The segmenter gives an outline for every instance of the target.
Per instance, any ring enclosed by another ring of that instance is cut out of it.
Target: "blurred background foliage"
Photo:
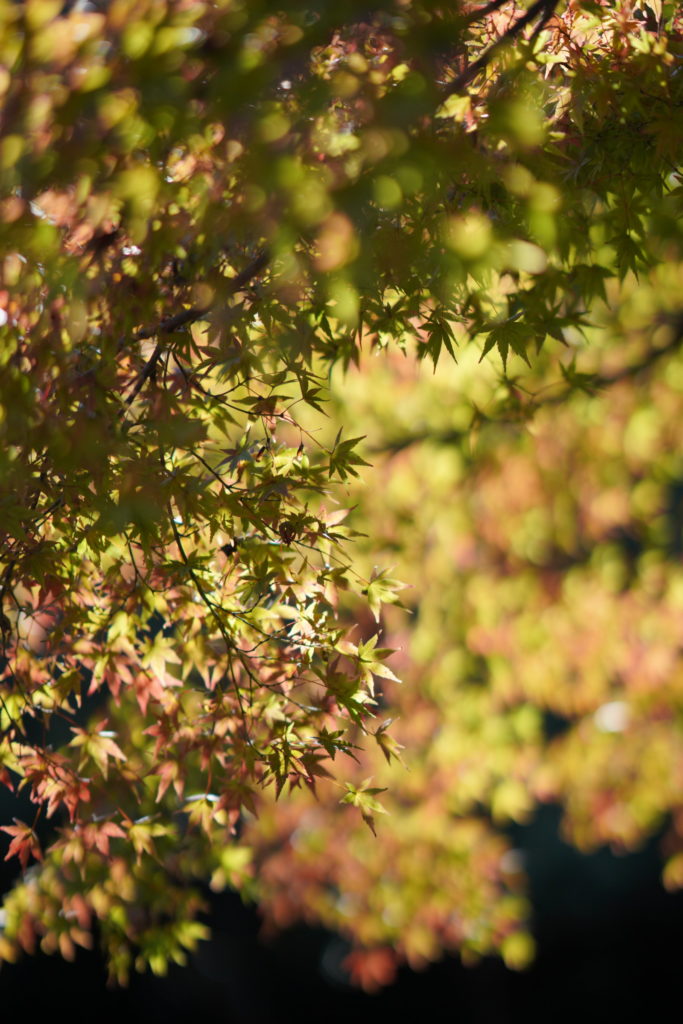
[[[587,853],[606,844],[618,853],[640,849],[653,834],[660,835],[665,887],[675,889],[683,882],[680,625],[683,603],[680,421],[683,398],[680,305],[683,267],[673,263],[619,285],[607,281],[607,300],[594,303],[585,337],[569,343],[558,368],[555,358],[497,365],[469,346],[434,370],[400,354],[364,353],[359,368],[331,377],[332,405],[341,422],[363,422],[373,466],[343,499],[355,505],[350,521],[368,536],[355,542],[360,571],[370,578],[375,560],[409,585],[382,614],[386,643],[397,650],[390,663],[404,683],[384,683],[380,712],[403,751],[402,761],[385,762],[381,745],[362,752],[356,774],[386,788],[379,842],[330,804],[297,798],[274,810],[269,832],[262,817],[249,836],[259,851],[265,916],[281,926],[294,919],[321,920],[367,947],[383,946],[382,956],[350,958],[351,969],[369,989],[390,979],[403,956],[416,968],[439,953],[443,945],[479,955],[499,946],[509,966],[524,966],[533,954],[533,941],[520,927],[527,916],[523,857],[509,841],[511,824],[532,822],[541,803],[562,806],[561,835]],[[357,624],[357,632],[373,631],[370,616]]]

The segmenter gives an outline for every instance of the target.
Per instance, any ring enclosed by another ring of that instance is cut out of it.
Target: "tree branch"
[[[137,396],[145,385],[146,381],[153,376],[158,362],[162,352],[162,343],[158,341],[151,355],[143,368],[140,372],[130,393],[125,400],[125,407],[121,411],[120,415],[124,417],[126,409],[130,407]]]
[[[540,14],[541,17],[534,34],[538,33],[553,14],[560,0],[536,0],[529,9],[481,54],[477,60],[462,72],[450,85],[446,91],[447,96],[459,92],[472,81],[474,77],[487,67],[494,54],[506,43],[513,39]],[[496,10],[502,5],[495,0],[477,12],[476,21],[485,14]]]
[[[202,318],[213,308],[214,302],[200,307],[193,307],[172,316],[163,319],[158,324],[142,328],[133,335],[135,341],[145,340],[159,335],[172,333]],[[263,249],[257,255],[241,272],[227,282],[227,289],[223,297],[228,298],[241,290],[268,264],[270,257],[268,250]]]
[[[469,25],[475,23],[490,14],[495,12],[505,5],[510,0],[493,0],[481,7],[476,8],[468,13],[466,17],[466,24]]]
[[[210,303],[203,306],[190,308],[172,316],[165,318],[155,325],[142,328],[134,334],[134,340],[139,341],[172,333],[205,317],[216,303]],[[244,269],[228,282],[226,291],[220,298],[228,298],[241,290],[268,264],[270,257],[268,250],[263,249],[257,255]],[[162,352],[162,342],[158,341],[152,353],[137,377],[132,389],[125,401],[125,407],[120,415],[125,415],[125,411],[131,405],[146,383],[153,375]]]

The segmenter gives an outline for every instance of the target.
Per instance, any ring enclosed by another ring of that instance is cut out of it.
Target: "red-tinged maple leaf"
[[[351,979],[366,991],[372,993],[393,982],[395,978],[398,960],[393,950],[385,947],[353,951],[344,959],[343,964],[349,972]]]
[[[10,843],[7,854],[4,859],[8,860],[14,856],[18,856],[21,864],[22,870],[26,868],[30,855],[39,860],[43,859],[42,851],[37,837],[33,829],[18,819],[14,818],[15,825],[11,826],[0,826],[1,830],[13,837]]]
[[[74,819],[76,808],[80,802],[89,800],[90,792],[86,780],[81,778],[72,768],[65,757],[55,752],[37,749],[32,751],[22,751],[19,761],[24,776],[19,785],[19,789],[30,786],[32,802],[45,805],[47,818],[51,817],[62,804],[69,810],[70,818]]]
[[[185,780],[180,773],[180,764],[176,761],[165,761],[158,767],[157,772],[160,778],[156,801],[160,801],[171,784],[172,784],[177,795],[181,798],[184,788]]]
[[[70,820],[73,822],[76,816],[76,812],[80,803],[88,803],[90,799],[90,789],[87,781],[73,775],[70,785],[63,790],[62,801],[67,808]]]
[[[258,815],[258,811],[253,788],[248,785],[237,780],[230,780],[216,807],[228,811],[228,816],[231,824],[239,818],[242,808],[245,808],[256,817]]]
[[[64,908],[65,916],[76,920],[81,928],[86,929],[88,928],[92,919],[92,910],[81,893],[74,893],[69,898]]]
[[[75,957],[75,947],[68,932],[61,932],[58,937],[59,952],[64,959],[68,961],[73,961]]]
[[[168,721],[161,720],[143,730],[143,734],[155,737],[154,757],[157,757],[168,745],[174,730],[172,724]]]
[[[147,672],[138,672],[133,680],[133,684],[138,705],[142,714],[146,715],[148,704],[150,699],[162,700],[164,692],[163,687],[156,676]]]
[[[123,658],[117,657],[113,663],[108,664],[104,671],[103,678],[107,684],[112,695],[117,704],[119,703],[121,686],[127,686],[131,684],[133,680],[133,676],[129,666]],[[97,684],[93,686],[97,690]]]
[[[70,818],[73,822],[79,804],[90,800],[90,790],[86,780],[82,779],[72,771],[55,767],[50,773],[45,775],[38,783],[34,784],[31,799],[37,803],[44,803],[46,807],[46,815],[49,819],[62,804],[68,808]]]
[[[300,761],[307,775],[304,780],[314,794],[316,793],[316,777],[321,778],[333,778],[332,773],[326,768],[322,762],[328,759],[328,754],[319,754],[312,752],[306,752],[301,756]]]
[[[126,834],[120,826],[113,822],[109,822],[105,821],[100,823],[91,823],[83,827],[82,833],[84,846],[97,849],[107,858],[109,855],[109,844],[110,838],[126,838]]]

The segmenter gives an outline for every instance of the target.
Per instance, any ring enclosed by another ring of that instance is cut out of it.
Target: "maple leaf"
[[[8,860],[14,856],[18,856],[22,869],[26,868],[30,856],[38,860],[43,860],[43,854],[36,834],[32,828],[15,817],[13,826],[0,826],[0,830],[13,837],[4,860]]]
[[[381,608],[383,604],[393,604],[399,602],[398,593],[408,585],[388,575],[389,570],[381,571],[374,569],[369,584],[364,592],[368,598],[368,603],[376,622],[380,621]]]
[[[339,802],[346,804],[350,804],[359,810],[363,819],[376,837],[376,834],[374,814],[379,813],[384,814],[388,813],[379,801],[375,799],[376,795],[386,791],[386,788],[371,787],[372,778],[367,778],[357,787],[351,783],[345,783],[346,793]]]
[[[104,727],[108,724],[107,720],[102,720],[90,730],[77,727],[71,727],[71,731],[75,734],[69,745],[75,747],[82,748],[81,767],[87,763],[88,758],[93,760],[105,778],[107,778],[110,758],[126,761],[126,756],[114,739],[116,733],[104,731]]]

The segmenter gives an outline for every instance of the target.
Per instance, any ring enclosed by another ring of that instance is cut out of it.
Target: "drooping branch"
[[[134,340],[138,341],[145,340],[163,334],[174,333],[182,328],[203,318],[213,307],[215,303],[210,303],[202,306],[192,307],[174,315],[163,319],[157,324],[139,329],[134,336]],[[270,257],[268,250],[262,249],[246,267],[238,274],[227,282],[227,286],[220,298],[228,298],[240,291],[268,264]]]
[[[552,16],[560,0],[536,0],[536,2],[496,40],[469,66],[451,82],[446,91],[446,95],[451,95],[459,92],[467,86],[477,75],[487,67],[495,53],[504,45],[517,36],[540,15],[540,19],[534,34],[537,34]],[[494,2],[476,13],[476,20],[498,9],[502,4]]]
[[[155,325],[142,328],[135,333],[134,340],[139,341],[173,333],[205,317],[214,306],[214,302],[202,306],[192,307],[172,316],[165,318]],[[270,257],[268,250],[262,249],[244,269],[228,282],[227,287],[221,298],[225,299],[239,292],[268,264]],[[137,377],[132,389],[126,400],[125,405],[126,409],[131,405],[149,379],[153,376],[162,352],[162,343],[158,341],[152,353]]]
[[[510,0],[492,0],[490,2],[481,7],[478,7],[468,12],[466,19],[466,25],[474,24],[490,14],[494,13],[505,5]]]

